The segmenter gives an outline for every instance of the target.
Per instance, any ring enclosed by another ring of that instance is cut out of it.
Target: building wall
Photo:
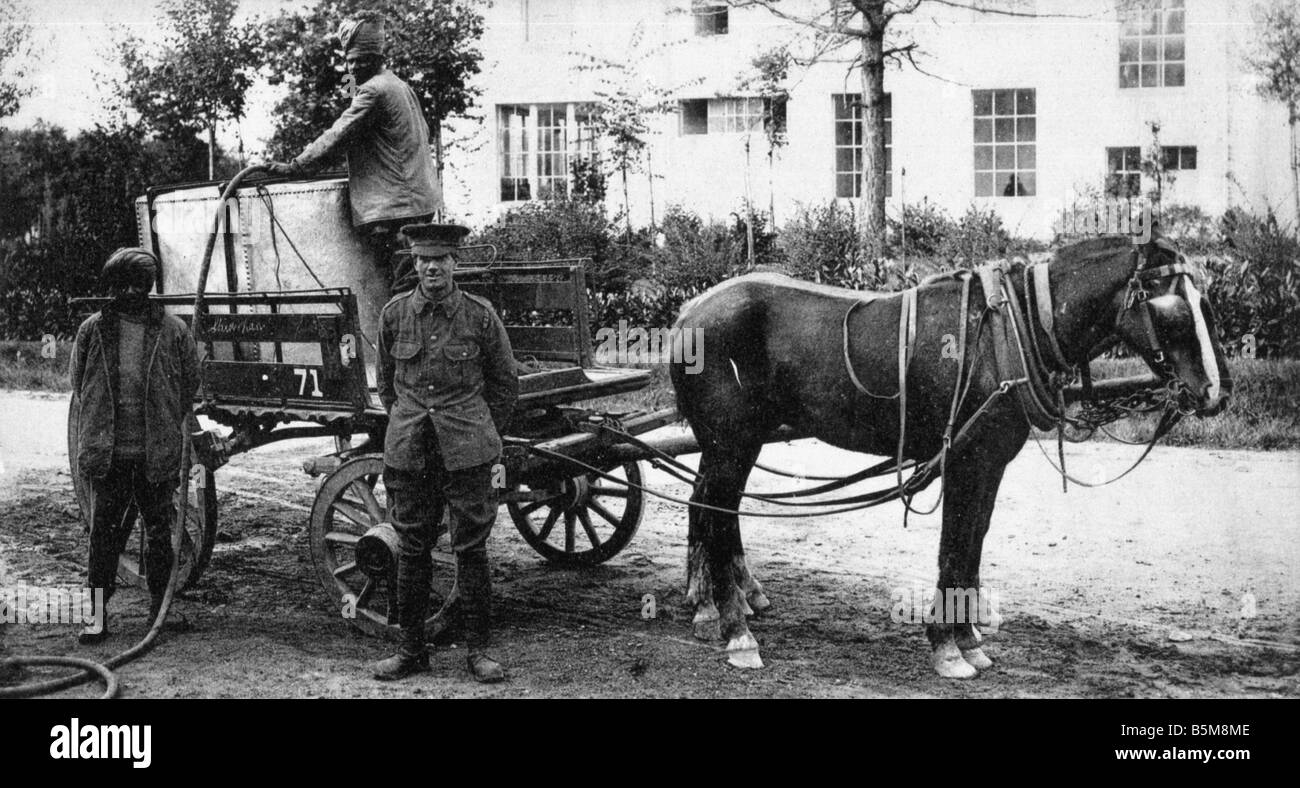
[[[907,67],[888,69],[884,84],[892,99],[893,166],[889,210],[896,215],[901,202],[929,201],[958,214],[971,204],[994,207],[1014,232],[1046,238],[1062,208],[1101,188],[1107,172],[1106,147],[1152,145],[1148,122],[1159,121],[1161,144],[1197,147],[1197,170],[1179,173],[1165,203],[1196,204],[1213,215],[1234,204],[1260,211],[1271,205],[1286,219],[1294,215],[1285,109],[1257,98],[1243,59],[1252,42],[1248,0],[1186,0],[1186,77],[1184,87],[1119,88],[1119,26],[1111,0],[1001,0],[1059,17],[1024,19],[930,5],[898,27],[922,45],[917,61],[927,74]],[[680,99],[738,95],[754,55],[777,44],[797,43],[806,32],[760,9],[730,10],[727,35],[694,36],[689,0],[497,0],[487,14],[481,119],[453,124],[447,183],[448,203],[459,218],[479,227],[513,204],[499,201],[497,104],[594,101],[610,79],[589,65],[601,58],[634,64],[627,86],[636,91],[658,89]],[[682,135],[677,112],[654,117],[649,151],[656,216],[673,203],[719,219],[742,209],[747,197],[760,209],[772,205],[781,223],[802,205],[823,204],[835,198],[833,94],[859,92],[858,73],[849,71],[850,47],[817,66],[791,69],[787,144],[771,157],[764,132]],[[1036,196],[974,197],[973,89],[1033,88],[1037,99]],[[650,180],[638,172],[629,181],[632,221],[643,224],[650,220]],[[622,185],[615,175],[608,183],[611,209],[622,206]],[[801,0],[808,9],[821,9],[826,0]],[[798,1],[781,3],[798,11]]]

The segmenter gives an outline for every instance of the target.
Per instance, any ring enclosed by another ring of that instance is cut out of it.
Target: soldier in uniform
[[[398,229],[405,224],[429,222],[442,209],[429,142],[429,130],[416,94],[409,85],[384,67],[383,52],[385,37],[381,20],[356,19],[343,22],[337,34],[344,50],[353,93],[351,103],[335,123],[289,163],[270,163],[271,172],[282,175],[299,175],[317,171],[338,152],[346,153],[349,176],[349,193],[353,223],[374,250],[378,266],[391,268],[399,245]],[[412,270],[391,271],[393,293],[408,289],[416,283]]]
[[[486,543],[497,512],[496,492],[492,485],[492,468],[502,452],[501,438],[516,404],[518,384],[512,350],[503,323],[488,301],[458,289],[452,277],[459,242],[469,230],[458,225],[426,224],[401,228],[411,242],[419,286],[392,299],[381,312],[378,351],[378,393],[389,416],[384,452],[384,477],[389,496],[390,519],[400,538],[397,590],[401,645],[397,654],[378,663],[375,678],[391,680],[429,669],[424,627],[428,612],[432,565],[430,552],[444,508],[450,510],[450,545],[456,557],[459,609],[467,634],[468,667],[477,681],[502,681],[503,666],[487,654],[490,632],[490,579]]]

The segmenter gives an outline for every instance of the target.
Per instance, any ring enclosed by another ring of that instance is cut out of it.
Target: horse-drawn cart
[[[375,268],[368,249],[348,232],[345,185],[336,179],[302,183],[264,183],[239,190],[221,205],[217,183],[155,191],[138,201],[142,245],[153,249],[161,261],[159,300],[190,324],[199,345],[202,373],[195,411],[218,426],[194,435],[187,526],[182,539],[180,588],[193,587],[210,560],[217,533],[219,468],[233,457],[279,440],[329,437],[335,442],[332,453],[304,458],[302,469],[319,480],[308,526],[311,552],[319,582],[344,616],[372,634],[395,630],[395,535],[387,521],[382,452],[387,417],[375,395],[374,336],[386,289],[373,286],[384,274]],[[676,420],[674,409],[610,413],[581,406],[584,401],[644,388],[651,376],[649,370],[601,367],[593,362],[582,261],[498,262],[488,257],[461,265],[454,276],[462,289],[488,298],[503,316],[520,371],[520,397],[493,480],[514,524],[529,545],[548,560],[567,565],[596,565],[616,555],[636,533],[642,513],[642,449],[626,445],[619,436],[642,434]],[[200,314],[195,315],[196,217],[221,210],[226,228]],[[453,592],[455,559],[435,548],[436,581],[433,625]],[[130,585],[143,581],[142,524],[119,562],[119,577]],[[91,488],[76,470],[72,474],[83,514],[90,511]],[[75,431],[78,408],[74,400],[69,421],[70,435]]]

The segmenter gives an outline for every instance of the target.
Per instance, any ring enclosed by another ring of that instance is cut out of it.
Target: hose
[[[172,563],[167,587],[158,612],[148,632],[137,644],[101,664],[89,659],[61,656],[36,656],[20,655],[4,660],[8,664],[22,666],[63,666],[81,669],[81,673],[44,681],[0,689],[0,698],[35,697],[75,686],[97,678],[105,684],[105,690],[100,699],[116,698],[121,685],[112,670],[126,664],[151,650],[166,620],[179,581],[181,543],[188,513],[189,479],[192,468],[192,440],[189,427],[189,414],[182,422],[182,453],[179,484],[178,511],[172,530]],[[247,175],[267,169],[264,165],[253,165],[242,170],[228,183],[219,200],[212,231],[206,245],[197,285],[194,306],[194,318],[196,326],[205,306],[203,297],[212,256],[223,218],[225,203]]]

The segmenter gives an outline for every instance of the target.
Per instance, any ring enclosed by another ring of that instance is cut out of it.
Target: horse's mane
[[[1079,266],[1093,264],[1098,258],[1112,258],[1118,253],[1131,251],[1133,247],[1131,237],[1123,235],[1107,235],[1077,241],[1061,247],[1055,252],[1055,260],[1068,269],[1073,269]]]

